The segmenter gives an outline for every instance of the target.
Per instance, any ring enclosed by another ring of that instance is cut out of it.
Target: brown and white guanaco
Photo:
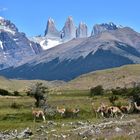
[[[32,114],[34,118],[34,123],[36,120],[36,118],[40,118],[41,117],[45,123],[46,121],[46,120],[44,112],[40,109],[36,108],[37,109],[32,108]]]

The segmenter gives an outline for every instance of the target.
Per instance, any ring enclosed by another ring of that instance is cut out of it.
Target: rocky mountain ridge
[[[44,47],[45,49],[45,44],[49,45],[49,49],[36,56],[32,57],[32,59],[21,64],[15,65],[10,65],[14,67],[11,67],[4,70],[0,71],[0,74],[10,78],[32,79],[55,80],[63,80],[67,81],[71,80],[80,75],[83,74],[94,71],[99,70],[110,68],[117,67],[128,64],[140,64],[140,34],[129,27],[119,27],[113,23],[97,25],[94,26],[92,34],[90,37],[80,37],[87,35],[87,27],[83,22],[79,25],[78,29],[75,28],[74,23],[70,16],[68,20],[67,20],[63,29],[63,36],[58,37],[58,32],[52,19],[49,20],[48,24],[52,24],[47,26],[47,27],[51,28],[46,30],[46,34],[43,38],[37,38]],[[66,39],[67,41],[63,38],[71,38],[70,42]],[[56,47],[52,46],[55,42]],[[72,39],[72,36],[76,37]],[[15,46],[13,44],[13,49]]]
[[[92,36],[97,35],[103,32],[108,31],[112,31],[120,28],[122,28],[118,26],[111,22],[109,23],[98,24],[94,25],[92,31],[90,35],[89,36],[88,29],[88,25],[87,27],[86,23],[82,22],[79,23],[78,28],[75,24],[72,16],[69,16],[66,20],[66,21],[63,28],[59,31],[56,27],[54,19],[50,18],[48,19],[47,24],[45,31],[45,32],[44,36],[35,37],[31,38],[31,40],[40,44],[44,50],[45,50],[49,49],[58,45],[69,41],[75,38],[86,38]]]
[[[0,65],[0,69],[3,69],[12,66],[16,66],[20,64],[21,63],[23,63],[34,56],[42,52],[42,49],[40,45],[29,40],[24,33],[19,32],[17,28],[12,22],[1,17],[0,20],[0,60],[1,58]]]
[[[47,37],[48,35],[49,38],[53,37],[51,38],[56,37],[57,38],[58,37],[59,39],[60,35],[60,34],[58,30],[56,29],[54,21],[52,18],[49,18],[47,22],[47,24],[45,32],[45,36]]]
[[[49,38],[53,37],[57,37],[62,39],[67,41],[78,37],[78,38],[87,37],[88,37],[88,28],[86,24],[82,22],[81,21],[78,27],[78,29],[76,26],[72,17],[70,15],[66,20],[65,24],[64,25],[64,26],[61,31],[59,31],[56,29],[54,20],[51,18],[49,18],[48,22],[47,20],[47,24],[45,32],[45,36]],[[56,35],[52,36],[49,34],[53,33],[54,35],[54,32],[57,33],[57,36]],[[49,31],[51,32],[48,32]]]
[[[128,27],[123,28],[119,28],[114,30],[107,30],[100,33],[96,35],[86,38],[76,38],[72,40],[45,51],[38,56],[24,64],[18,67],[12,67],[3,71],[0,71],[0,75],[1,74],[10,78],[36,79],[53,80],[63,80],[67,81],[71,80],[80,75],[83,74],[94,71],[99,70],[110,68],[117,67],[128,64],[140,64],[140,47],[139,42],[140,38],[140,34]]]
[[[66,21],[63,28],[61,29],[63,30],[58,31],[58,29],[56,27],[54,19],[50,18],[48,19],[46,27],[44,36],[39,36],[33,37],[32,36],[31,41],[33,41],[40,44],[44,50],[45,50],[49,49],[58,45],[69,41],[75,38],[87,38],[88,36],[88,28],[86,24],[81,22],[77,28],[72,17],[70,15],[66,20]]]

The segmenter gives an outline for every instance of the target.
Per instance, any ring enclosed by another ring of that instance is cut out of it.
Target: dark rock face
[[[118,29],[118,28],[115,24],[111,22],[112,23],[106,24],[108,23],[102,24],[96,24],[93,28],[91,35],[92,36],[97,35],[105,31],[114,30]]]
[[[62,38],[66,40],[70,40],[76,37],[76,28],[74,24],[74,22],[72,18],[73,17],[68,17],[68,19],[66,21],[64,26],[62,30],[61,37]]]
[[[54,21],[52,18],[49,18],[48,23],[47,21],[47,26],[45,32],[45,36],[48,37],[60,37],[60,34],[58,30],[56,29]]]
[[[76,36],[77,38],[81,38],[88,37],[88,28],[86,24],[81,22],[79,25],[79,26],[76,31]]]
[[[0,69],[3,69],[11,66],[15,66],[22,62],[26,61],[37,54],[40,54],[38,53],[42,52],[42,47],[41,49],[40,45],[28,40],[24,33],[22,33],[18,32],[18,30],[15,25],[8,20],[1,18],[0,21],[0,60],[1,58],[0,65]]]

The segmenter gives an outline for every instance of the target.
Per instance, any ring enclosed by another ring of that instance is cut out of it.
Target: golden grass
[[[75,79],[69,82],[65,85],[60,87],[61,90],[68,90],[72,89],[81,90],[85,90],[89,89],[98,85],[102,85],[105,89],[109,89],[119,87],[125,87],[123,86],[129,87],[133,86],[134,82],[139,83],[140,81],[140,64],[136,64],[134,65],[128,65],[116,68],[109,69],[97,71],[82,75]]]

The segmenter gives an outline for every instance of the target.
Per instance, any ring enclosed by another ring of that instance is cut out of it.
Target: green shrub
[[[90,96],[101,95],[103,94],[104,90],[102,86],[103,85],[99,85],[90,89]]]
[[[14,91],[14,96],[20,96],[20,95],[18,91]]]
[[[9,95],[10,97],[12,94],[10,92],[4,89],[0,89],[0,95],[5,96]]]
[[[120,108],[120,107],[124,105],[123,103],[119,101],[120,102],[115,102],[114,105]]]
[[[127,95],[125,94],[129,91],[128,90],[127,88],[122,88],[118,87],[115,89],[111,89],[112,94],[115,95]]]
[[[118,100],[118,97],[115,95],[113,95],[109,97],[110,104],[111,102],[114,106],[116,100]]]

